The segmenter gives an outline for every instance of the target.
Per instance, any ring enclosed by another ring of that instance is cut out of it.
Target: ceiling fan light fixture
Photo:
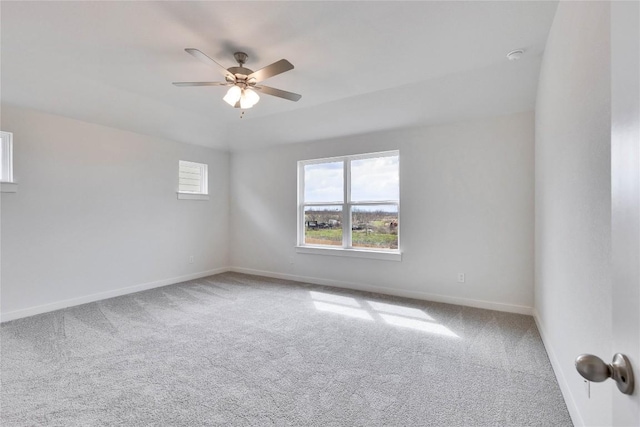
[[[241,100],[242,94],[242,89],[238,86],[233,85],[229,90],[228,90],[226,94],[223,98],[223,100],[233,107],[236,105],[239,100]]]

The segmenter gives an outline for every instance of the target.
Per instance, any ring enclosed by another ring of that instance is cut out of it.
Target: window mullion
[[[343,221],[343,248],[352,248],[352,238],[351,233],[352,229],[351,220],[351,163],[349,159],[345,157],[343,166],[344,172],[344,190]]]
[[[304,166],[302,163],[298,163],[298,227],[298,245],[303,245],[305,241],[305,206],[305,202],[304,198],[305,190],[305,181]]]
[[[303,202],[304,206],[318,206],[337,205],[341,205],[345,202],[341,201],[330,201],[326,202],[310,202],[304,203]]]

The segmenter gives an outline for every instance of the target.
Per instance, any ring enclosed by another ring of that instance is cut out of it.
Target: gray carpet
[[[561,426],[572,424],[532,317],[464,307],[384,296],[251,276],[228,273],[9,322],[1,326],[1,420],[3,426],[171,426],[206,426],[217,425],[250,426],[294,425],[299,426],[518,426],[522,425]]]

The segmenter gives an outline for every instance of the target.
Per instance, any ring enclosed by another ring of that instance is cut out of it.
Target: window
[[[335,158],[298,161],[299,186],[298,205],[299,212],[298,241],[299,252],[323,253],[312,249],[336,249],[343,250],[338,256],[350,252],[382,252],[399,254],[399,151],[393,151]]]
[[[206,164],[180,160],[179,163],[179,175],[178,198],[183,199],[208,200],[208,168]]]
[[[14,183],[13,172],[13,133],[0,131],[0,184],[2,192],[17,192],[17,184]]]

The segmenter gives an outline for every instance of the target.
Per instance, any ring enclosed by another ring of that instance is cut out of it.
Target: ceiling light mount
[[[248,56],[246,53],[242,52],[235,52],[234,55],[234,57],[236,61],[242,67],[248,58]]]

